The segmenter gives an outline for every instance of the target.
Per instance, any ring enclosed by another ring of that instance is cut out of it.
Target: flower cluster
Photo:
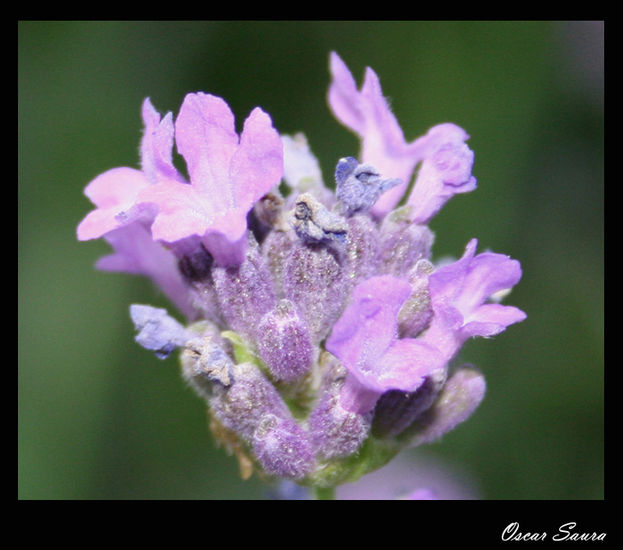
[[[402,449],[435,440],[465,420],[477,408],[485,393],[484,376],[472,365],[451,365],[466,339],[477,336],[489,337],[526,318],[520,309],[500,304],[496,297],[512,288],[521,278],[520,263],[504,255],[477,251],[477,240],[470,240],[459,260],[436,266],[430,257],[434,236],[427,224],[451,196],[476,189],[472,168],[474,159],[464,130],[451,123],[437,125],[413,142],[407,142],[382,93],[377,75],[368,67],[360,90],[344,62],[333,52],[328,102],[336,118],[362,140],[359,158],[345,156],[336,161],[334,192],[326,183],[304,135],[279,135],[267,113],[257,107],[249,114],[238,136],[232,111],[223,99],[206,93],[188,93],[175,120],[170,112],[162,118],[147,98],[142,106],[141,168],[118,167],[99,175],[84,190],[96,207],[77,227],[78,240],[106,238],[115,252],[99,260],[97,268],[146,275],[164,292],[185,319],[177,321],[165,310],[137,304],[130,308],[139,344],[163,359],[179,348],[183,378],[207,401],[213,435],[238,457],[244,478],[255,472],[323,490],[353,480],[384,465]],[[183,175],[173,163],[173,145],[187,164]]]

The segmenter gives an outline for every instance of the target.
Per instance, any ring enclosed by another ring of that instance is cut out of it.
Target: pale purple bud
[[[303,319],[300,318],[293,303],[283,298],[275,308],[264,315],[259,324],[257,334],[257,344],[260,357],[269,369],[274,378],[279,381],[292,382],[305,374],[312,364],[314,352],[308,329]]]
[[[432,319],[433,313],[428,285],[428,276],[434,271],[434,266],[427,260],[421,258],[411,270],[408,275],[408,280],[411,285],[411,295],[403,305],[398,314],[399,333],[402,338],[409,337],[416,337],[420,332],[426,328]]]
[[[335,253],[323,245],[308,245],[298,241],[291,248],[285,260],[283,286],[284,296],[292,301],[308,325],[313,342],[318,343],[325,337],[341,313],[346,295],[347,281],[343,275],[343,269],[338,260]]]
[[[255,365],[248,363],[241,363],[232,367],[232,383],[228,386],[215,385],[214,394],[209,400],[211,411],[221,424],[247,441],[251,443],[255,431],[264,416],[270,414],[282,418],[290,418],[290,413],[285,403],[278,392],[265,376]]]
[[[435,441],[464,421],[472,414],[484,398],[486,387],[485,380],[481,373],[469,365],[463,365],[447,381],[434,404],[413,423],[408,429],[409,439],[414,446]]]
[[[407,211],[396,210],[385,217],[380,227],[379,248],[379,260],[381,264],[380,268],[382,273],[398,276],[406,275],[410,268],[420,259],[429,259],[434,239],[434,235],[428,227],[411,223],[406,217]]]
[[[315,453],[319,458],[327,460],[351,455],[357,450],[369,435],[372,416],[371,412],[363,414],[346,410],[341,404],[340,393],[346,374],[346,370],[338,364],[332,371],[333,379],[329,380],[321,394],[320,400],[309,417],[309,428]]]
[[[130,306],[130,314],[133,322],[138,333],[135,339],[137,343],[146,349],[153,351],[159,359],[166,359],[175,349],[184,345],[191,337],[186,329],[177,321],[168,315],[167,310],[145,305],[134,304]]]
[[[254,453],[266,473],[284,478],[299,479],[308,474],[314,467],[314,459],[307,432],[295,421],[290,418],[280,418],[273,414],[265,414],[261,419],[253,435],[252,444]]]
[[[275,306],[276,300],[274,289],[270,273],[265,265],[256,243],[253,243],[248,249],[245,261],[237,267],[213,267],[212,274],[216,293],[222,314],[231,329],[248,338],[255,339],[256,329],[261,317]]]
[[[361,281],[371,277],[376,274],[378,267],[378,233],[376,223],[367,215],[361,214],[357,214],[347,218],[348,230],[348,236],[346,244],[346,259],[348,263],[348,272],[347,276],[351,284],[354,285]]]
[[[299,240],[290,232],[276,230],[269,233],[261,245],[261,253],[265,263],[271,274],[277,296],[283,297],[283,283],[285,260],[295,240]]]

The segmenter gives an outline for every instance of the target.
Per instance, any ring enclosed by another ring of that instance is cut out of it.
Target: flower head
[[[434,441],[469,418],[485,396],[485,376],[470,364],[455,366],[452,361],[469,337],[494,335],[526,317],[520,309],[498,303],[495,298],[518,283],[522,273],[518,261],[492,251],[476,254],[477,240],[470,240],[462,257],[452,264],[436,265],[432,256],[434,236],[427,224],[451,196],[476,189],[472,168],[475,154],[466,146],[467,134],[455,124],[440,124],[413,142],[407,142],[382,93],[377,75],[368,68],[360,91],[342,59],[332,53],[329,103],[337,119],[361,138],[360,158],[335,152],[335,193],[324,182],[320,166],[303,134],[281,137],[262,108],[253,108],[238,135],[232,111],[222,98],[202,92],[187,94],[175,121],[171,112],[162,117],[147,98],[142,107],[144,130],[140,148],[140,168],[117,167],[95,178],[84,191],[96,207],[78,226],[79,240],[102,237],[112,245],[114,253],[99,260],[98,268],[147,275],[172,301],[191,324],[180,323],[162,309],[133,304],[130,311],[140,345],[163,359],[180,348],[183,377],[207,403],[213,436],[238,458],[244,479],[254,472],[324,490],[352,481],[388,463],[400,450]],[[174,144],[186,163],[187,179],[174,166],[172,152]],[[413,486],[401,496],[416,499],[433,499],[431,491],[412,492]],[[418,174],[403,207],[397,207],[419,166]]]

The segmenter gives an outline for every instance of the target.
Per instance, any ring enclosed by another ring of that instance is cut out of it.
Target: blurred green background
[[[255,105],[263,106],[283,134],[304,130],[329,182],[338,157],[357,154],[357,139],[334,120],[326,105],[329,51],[337,50],[360,83],[367,65],[375,69],[408,141],[449,120],[469,131],[479,190],[453,198],[433,221],[436,256],[460,255],[469,238],[478,237],[480,250],[489,248],[521,260],[525,276],[506,302],[526,310],[529,319],[490,341],[469,341],[461,357],[480,366],[488,381],[488,395],[474,417],[441,441],[417,452],[466,470],[486,499],[602,499],[604,494],[603,89],[603,22],[48,22],[20,21],[18,33],[18,498],[26,499],[262,499],[264,486],[255,478],[242,482],[235,459],[216,447],[208,432],[204,405],[181,380],[174,356],[162,362],[135,344],[127,307],[133,302],[168,305],[143,278],[94,271],[94,261],[110,251],[104,241],[77,243],[74,228],[92,207],[81,191],[92,178],[113,166],[138,166],[141,102],[148,95],[159,112],[177,111],[186,92],[201,90],[225,97],[241,123]]]

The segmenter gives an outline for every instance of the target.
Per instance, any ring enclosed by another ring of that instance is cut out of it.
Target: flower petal
[[[229,171],[231,159],[238,146],[239,140],[235,130],[235,122],[233,113],[225,101],[220,97],[199,92],[186,95],[175,123],[175,137],[178,150],[186,162],[191,183],[197,190],[210,196],[215,211],[228,209],[233,204],[233,195],[229,179]]]
[[[133,203],[139,191],[149,184],[142,171],[127,167],[118,167],[107,171],[99,175],[87,185],[84,191],[85,195],[90,199],[93,204],[99,208],[108,208]]]
[[[155,183],[163,178],[176,180],[182,182],[183,178],[174,166],[172,159],[172,152],[175,130],[171,113],[167,113],[162,120],[159,113],[154,108],[149,98],[145,98],[142,108],[142,116],[145,128],[141,144],[141,166],[144,173],[150,183]]]
[[[245,215],[257,201],[280,182],[283,172],[283,146],[280,136],[273,127],[270,117],[259,108],[255,108],[245,121],[238,148],[231,159],[230,178],[230,183],[236,207],[241,208]]]
[[[395,277],[387,275],[371,278],[357,285],[353,291],[351,302],[335,325],[331,334],[326,342],[326,349],[341,360],[345,367],[355,372],[369,370],[379,359],[397,337],[397,315],[400,308],[410,295],[411,291],[409,283]]]
[[[171,180],[167,180],[143,189],[139,197],[140,202],[153,203],[158,207],[158,212],[151,227],[152,235],[154,240],[162,240],[168,242],[174,242],[183,238],[196,235],[202,238],[215,216],[213,207],[208,198],[193,186],[176,182]]]
[[[475,155],[463,141],[451,141],[444,144],[430,156],[424,160],[420,169],[407,203],[413,208],[411,218],[415,223],[424,224],[428,222],[454,194],[469,192],[476,188],[477,183],[471,172]]]

